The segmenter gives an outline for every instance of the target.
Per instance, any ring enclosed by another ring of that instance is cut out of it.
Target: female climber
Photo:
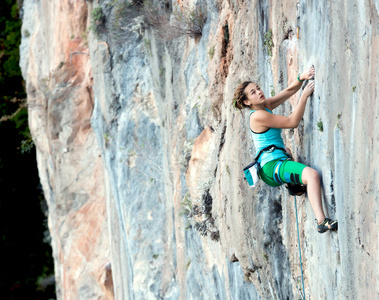
[[[317,228],[318,232],[322,233],[328,230],[337,229],[338,222],[326,217],[322,208],[320,178],[318,172],[314,169],[298,162],[290,160],[290,155],[284,151],[284,144],[281,135],[281,129],[297,128],[303,116],[308,97],[313,93],[315,85],[314,80],[315,71],[313,66],[297,77],[287,88],[276,95],[267,99],[258,84],[248,81],[244,82],[238,86],[234,94],[233,105],[240,110],[247,108],[251,110],[250,115],[250,128],[257,153],[271,145],[276,145],[267,151],[265,150],[259,158],[260,169],[258,173],[261,179],[270,186],[279,186],[285,183],[292,185],[296,185],[303,184],[307,186],[308,197],[317,220]],[[308,85],[305,88],[296,107],[289,117],[273,114],[272,110],[282,104],[300,89],[304,80],[310,80]]]

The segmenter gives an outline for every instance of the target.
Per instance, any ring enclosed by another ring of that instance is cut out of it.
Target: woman
[[[315,85],[313,80],[306,86],[302,94],[299,102],[292,114],[288,117],[273,114],[272,110],[283,103],[298,91],[301,87],[304,80],[309,80],[314,78],[315,71],[313,66],[301,74],[284,90],[272,97],[266,99],[264,93],[256,83],[250,82],[245,82],[239,85],[234,94],[234,106],[239,109],[249,108],[251,110],[250,115],[250,128],[257,153],[268,146],[273,145],[279,148],[284,148],[284,144],[281,135],[281,129],[296,128],[299,124],[303,116],[308,97],[313,93]],[[285,151],[275,148],[265,152],[259,157],[260,168],[259,175],[264,182],[271,186],[278,186],[284,183],[293,184],[302,184],[307,185],[307,189],[308,197],[317,220],[318,225],[317,228],[318,232],[322,233],[332,229],[336,229],[338,225],[337,221],[326,218],[322,207],[321,196],[320,178],[317,171],[303,164],[289,160],[288,155]]]

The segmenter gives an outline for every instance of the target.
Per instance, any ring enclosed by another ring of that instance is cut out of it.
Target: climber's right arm
[[[315,84],[314,85],[314,81],[311,81],[304,90],[301,96],[298,104],[294,110],[289,117],[278,115],[272,114],[268,112],[263,110],[259,110],[252,114],[251,123],[250,125],[253,129],[252,124],[254,124],[254,128],[259,132],[263,132],[265,130],[269,128],[280,128],[284,129],[289,128],[296,128],[299,124],[302,118],[304,113],[307,100],[309,96],[313,93]]]
[[[266,103],[265,106],[271,110],[275,109],[275,108],[283,103],[295,94],[301,87],[303,83],[304,82],[300,82],[296,79],[291,82],[291,83],[288,87],[274,96],[266,99]],[[300,79],[303,80],[314,78],[315,70],[313,66],[307,70],[300,74]]]

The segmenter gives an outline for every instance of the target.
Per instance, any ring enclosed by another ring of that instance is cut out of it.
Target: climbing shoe
[[[336,220],[332,220],[326,217],[322,223],[317,225],[317,229],[319,233],[323,233],[327,231],[328,230],[334,230],[338,228],[338,221]],[[316,221],[317,223],[317,220]]]

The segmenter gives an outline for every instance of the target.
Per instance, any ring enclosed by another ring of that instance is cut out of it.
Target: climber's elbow
[[[292,128],[297,128],[299,125],[301,120],[297,120],[294,124],[294,127]]]
[[[288,128],[297,128],[299,126],[301,119],[298,119],[292,116],[289,117]]]

